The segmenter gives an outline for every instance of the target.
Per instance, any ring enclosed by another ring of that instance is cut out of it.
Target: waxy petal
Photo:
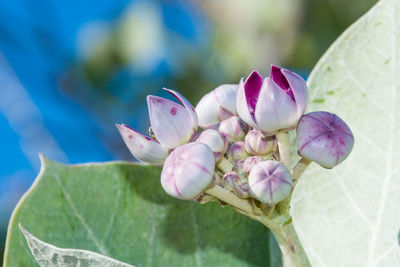
[[[337,115],[327,112],[313,112],[303,115],[297,128],[297,133],[298,153],[305,158],[314,161],[323,167],[328,168],[332,168],[344,160],[348,156],[352,149],[354,142],[354,138],[349,128]]]
[[[182,199],[192,199],[197,196],[211,184],[214,174],[215,163],[213,153],[208,146],[202,143],[195,142],[186,144],[175,149],[168,157],[165,162],[161,175],[161,183],[165,191],[171,196]]]
[[[193,128],[196,130],[197,130],[198,124],[198,118],[195,110],[191,103],[181,94],[180,93],[170,89],[164,88],[163,89],[168,92],[176,98],[186,109],[191,118],[193,124]]]
[[[168,148],[174,148],[189,141],[193,136],[196,131],[193,124],[192,118],[186,108],[179,104],[164,98],[149,95],[147,98],[151,126],[155,136],[159,143]]]
[[[250,114],[254,114],[255,109],[256,105],[260,92],[263,82],[263,78],[257,71],[253,71],[248,77],[245,82],[244,85],[244,89],[246,98],[246,102],[248,106],[250,113]]]
[[[286,78],[289,84],[291,89],[297,106],[298,112],[300,116],[304,114],[308,101],[308,88],[304,79],[297,74],[288,70],[284,69],[280,70]]]
[[[221,121],[227,119],[232,116],[237,115],[236,104],[235,102],[238,88],[238,84],[225,84],[218,87],[212,91],[202,97],[196,107],[196,111],[199,121],[199,125],[203,128],[209,128],[215,125]]]
[[[288,81],[282,71],[283,69],[280,67],[273,65],[271,65],[271,69],[270,76],[271,80],[273,81],[283,90],[294,100],[295,100],[294,96]]]
[[[246,98],[245,90],[243,78],[242,78],[239,84],[236,100],[236,104],[237,112],[242,120],[252,127],[255,128],[257,127],[256,123],[249,109]]]
[[[265,132],[271,133],[276,131],[282,129],[290,128],[295,126],[300,118],[298,114],[296,105],[289,95],[284,91],[274,82],[270,78],[266,78],[262,87],[257,104],[255,112],[255,118],[257,125],[259,129]]]
[[[168,150],[155,141],[150,138],[143,135],[132,129],[128,126],[123,124],[116,124],[116,128],[117,127],[125,143],[130,151],[138,160],[149,163],[154,165],[158,165],[163,163],[165,159],[168,155]]]

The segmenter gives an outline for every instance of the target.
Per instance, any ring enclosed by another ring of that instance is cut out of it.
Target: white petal
[[[194,126],[189,112],[181,105],[170,100],[155,96],[148,96],[147,99],[149,111],[149,115],[152,129],[159,143],[168,148],[174,148],[189,141],[195,132]]]
[[[163,89],[171,94],[185,107],[189,114],[192,120],[193,126],[194,129],[197,130],[198,124],[198,118],[195,110],[191,103],[181,94],[180,93],[170,89],[164,88]]]
[[[292,90],[295,99],[299,114],[302,115],[304,114],[308,101],[308,91],[306,83],[303,78],[298,75],[295,73],[285,69],[282,69],[282,73],[286,78]]]
[[[143,135],[130,128],[126,125],[122,124],[123,125],[117,124],[116,125],[125,143],[130,151],[138,160],[152,164],[158,165],[163,163],[168,154],[167,149],[162,146],[158,143],[150,138]]]
[[[289,128],[295,126],[300,118],[298,114],[296,105],[289,95],[288,95],[274,82],[270,78],[266,78],[264,81],[255,110],[255,117],[258,127],[263,131],[271,133],[281,129]]]
[[[196,111],[198,118],[199,126],[203,128],[209,128],[215,125],[219,122],[218,116],[219,108],[218,103],[215,97],[214,92],[213,90],[202,97],[199,102],[196,106]]]
[[[224,84],[217,87],[217,88],[213,90],[215,97],[220,107],[222,107],[225,111],[229,112],[233,115],[237,115],[236,102],[236,97],[238,89],[238,84]],[[220,118],[220,120],[227,119],[225,118]]]
[[[209,93],[203,96],[199,102],[196,107],[196,112],[199,119],[199,125],[203,128],[209,128],[216,125],[219,122],[232,116],[237,115],[236,106],[236,97],[238,85],[234,84],[225,84],[218,87]]]

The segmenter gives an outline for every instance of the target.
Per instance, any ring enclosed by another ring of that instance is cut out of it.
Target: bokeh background
[[[21,196],[31,185],[40,169],[39,152],[53,160],[65,163],[74,163],[116,160],[134,160],[123,144],[113,123],[124,122],[145,133],[149,125],[145,95],[154,94],[166,97],[160,88],[165,87],[180,91],[195,105],[203,94],[223,83],[237,83],[242,76],[247,76],[251,70],[256,69],[268,76],[270,64],[278,64],[294,70],[306,77],[319,58],[340,33],[373,5],[377,0],[151,0],[104,0],[90,1],[15,0],[0,2],[0,214],[0,264],[2,260],[7,226],[12,210]]]

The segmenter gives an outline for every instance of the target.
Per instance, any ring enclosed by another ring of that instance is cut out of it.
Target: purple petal
[[[246,102],[248,106],[251,115],[254,116],[254,114],[259,95],[263,82],[263,78],[257,71],[253,71],[248,77],[245,82],[244,85],[244,89],[246,98]]]
[[[196,131],[197,130],[198,124],[198,120],[197,115],[194,108],[190,102],[181,94],[180,93],[170,89],[164,88],[163,89],[168,92],[172,95],[185,107],[189,114],[193,123],[193,127]]]
[[[116,124],[116,128],[117,127],[125,143],[130,151],[138,160],[152,164],[158,165],[163,163],[168,154],[167,149],[162,146],[158,143],[150,138],[143,135],[132,129],[128,126],[123,124]]]
[[[294,100],[295,100],[291,87],[287,79],[283,73],[282,71],[285,70],[280,67],[273,65],[271,65],[271,70],[270,77],[272,81],[273,81],[282,89]]]
[[[189,141],[192,138],[195,131],[191,116],[185,107],[179,104],[164,98],[149,95],[147,98],[150,120],[152,129],[159,143],[168,148],[174,148]]]
[[[300,118],[300,115],[298,115],[297,108],[295,102],[274,82],[270,78],[266,78],[260,93],[259,101],[258,101],[255,112],[255,118],[259,129],[265,132],[271,133],[281,129],[291,128],[291,127],[295,126]]]
[[[257,126],[253,117],[250,113],[249,107],[248,107],[246,98],[244,85],[243,78],[242,78],[239,84],[238,90],[236,98],[236,106],[237,112],[242,120],[255,129]]]

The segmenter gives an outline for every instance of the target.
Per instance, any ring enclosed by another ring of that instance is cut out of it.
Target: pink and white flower
[[[164,89],[176,98],[180,104],[167,99],[156,96],[149,95],[147,98],[151,128],[154,134],[152,138],[145,136],[123,124],[117,124],[117,127],[125,143],[131,152],[138,160],[156,165],[162,164],[167,156],[170,150],[190,141],[194,136],[197,130],[198,125],[198,121],[196,113],[193,107],[186,98],[176,91]]]
[[[282,129],[289,129],[293,128],[297,125],[298,121],[305,111],[308,98],[307,87],[305,81],[298,75],[290,71],[277,66],[272,65],[270,77],[264,78],[255,70],[247,77],[246,81],[241,80],[239,86],[236,101],[237,111],[242,120],[254,128],[266,133],[273,133]]]

